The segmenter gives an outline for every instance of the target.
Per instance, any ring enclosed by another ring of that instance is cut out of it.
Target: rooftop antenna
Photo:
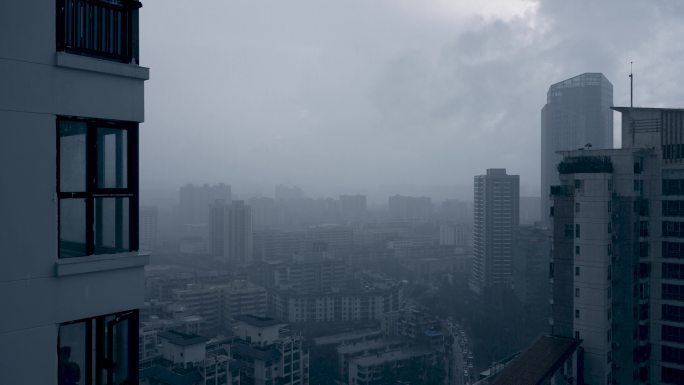
[[[633,74],[632,67],[633,63],[634,62],[630,61],[630,72],[629,76],[630,80],[630,107],[633,107]]]

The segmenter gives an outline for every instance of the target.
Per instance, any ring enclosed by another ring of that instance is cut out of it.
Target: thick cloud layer
[[[488,1],[481,7],[472,1],[426,0],[305,0],[283,1],[211,0],[196,2],[168,0],[144,2],[141,25],[143,65],[152,67],[152,79],[147,83],[146,122],[142,127],[141,187],[174,187],[186,182],[226,182],[235,185],[288,183],[335,186],[346,191],[369,191],[379,184],[471,185],[473,176],[490,167],[504,167],[522,176],[523,194],[537,194],[539,183],[540,111],[550,84],[584,72],[602,72],[614,83],[615,105],[629,104],[629,62],[634,60],[636,105],[682,107],[681,64],[684,60],[684,6],[679,0],[601,0]]]

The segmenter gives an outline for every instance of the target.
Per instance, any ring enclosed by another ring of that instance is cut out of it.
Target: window
[[[640,258],[646,258],[649,256],[650,252],[650,244],[647,242],[640,242],[639,245],[639,254]]]
[[[679,306],[667,305],[662,305],[663,320],[670,321],[680,322],[684,321],[684,307]]]
[[[575,297],[578,297],[579,299],[580,295],[580,290],[579,288],[575,288]]]
[[[684,237],[684,222],[668,221],[662,221],[662,237]]]
[[[580,212],[580,204],[581,203],[577,202],[575,204],[575,212],[578,213]]]
[[[607,225],[607,233],[610,234],[612,233],[612,223],[609,222]]]
[[[669,263],[662,263],[662,277],[669,279],[684,279],[684,265]]]
[[[138,9],[143,5],[135,0],[57,0],[57,19],[56,42],[57,50],[119,61],[126,63],[138,62],[138,55],[137,51],[138,41],[137,31],[138,27]]]
[[[662,335],[662,340],[680,343],[684,343],[684,328],[674,326],[662,325],[661,333]]]
[[[574,180],[574,186],[576,190],[581,190],[583,187],[583,181],[581,179],[578,179]]]
[[[580,267],[575,267],[575,276],[580,276]]]
[[[576,339],[580,339],[580,333],[579,331],[575,331],[575,337]]]
[[[684,258],[684,243],[678,242],[662,242],[662,258]]]
[[[684,300],[684,285],[666,284],[662,284],[662,299],[671,300],[675,300],[680,301]]]
[[[662,215],[665,217],[680,217],[684,216],[684,201],[680,200],[662,200]]]
[[[580,224],[575,224],[575,236],[576,238],[580,238]]]
[[[572,224],[565,224],[564,227],[564,237],[567,238],[572,238],[573,236],[573,229]]]
[[[577,245],[575,247],[575,253],[576,255],[580,255],[580,247],[581,246]]]
[[[59,163],[57,171],[59,206],[59,257],[63,258],[137,250],[138,196],[137,158],[138,154],[137,140],[138,136],[137,123],[119,123],[91,120],[58,119],[58,153]]]
[[[661,382],[663,383],[680,384],[684,382],[684,370],[663,366],[661,369]]]
[[[661,349],[661,358],[663,362],[669,362],[677,364],[684,364],[684,349],[663,345]]]
[[[639,224],[639,236],[642,237],[648,237],[649,235],[649,222],[647,221],[640,221]]]
[[[575,312],[575,318],[578,319],[580,318],[580,310],[576,309]]]
[[[138,310],[102,316],[62,324],[59,328],[58,347],[58,385],[81,384],[85,385],[104,384],[122,385],[138,383]]]
[[[684,195],[684,179],[664,179],[662,182],[662,195],[666,196],[671,195]]]

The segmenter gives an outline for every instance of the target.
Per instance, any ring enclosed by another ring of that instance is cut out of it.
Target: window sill
[[[80,274],[84,274],[102,271],[122,269],[128,268],[141,267],[149,263],[149,253],[141,252],[128,252],[126,253],[110,254],[81,257],[59,259],[55,265],[55,270],[56,276],[66,276]]]
[[[63,52],[56,52],[55,59],[56,66],[61,67],[103,73],[118,76],[144,80],[149,80],[149,68],[143,67],[133,64],[128,64],[91,57]]]

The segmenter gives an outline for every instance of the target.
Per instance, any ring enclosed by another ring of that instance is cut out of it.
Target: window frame
[[[139,126],[137,122],[91,119],[69,116],[58,116],[56,120],[56,177],[58,238],[58,258],[84,257],[101,254],[112,254],[108,252],[96,252],[97,236],[95,228],[98,214],[96,209],[95,200],[105,198],[128,198],[128,248],[124,250],[116,250],[111,253],[138,251],[139,244],[138,234],[139,202],[139,177],[138,173],[139,155]],[[61,137],[60,127],[63,122],[70,122],[85,123],[85,182],[83,191],[61,191]],[[98,187],[98,169],[102,152],[98,145],[98,129],[124,130],[126,134],[126,148],[125,161],[126,187]],[[61,224],[61,201],[70,199],[85,199],[85,254],[77,256],[62,255]],[[123,237],[116,228],[117,237]]]
[[[114,347],[113,330],[116,325],[127,321],[129,324],[127,329],[128,333],[126,340],[128,349],[127,364],[130,384],[135,384],[139,383],[139,310],[135,309],[127,311],[103,315],[71,321],[59,324],[57,342],[57,353],[59,358],[61,346],[61,327],[83,323],[85,331],[85,343],[84,347],[85,367],[81,369],[79,382],[85,385],[91,385],[114,384],[114,368],[111,364],[114,353]],[[107,321],[108,317],[114,318]]]

